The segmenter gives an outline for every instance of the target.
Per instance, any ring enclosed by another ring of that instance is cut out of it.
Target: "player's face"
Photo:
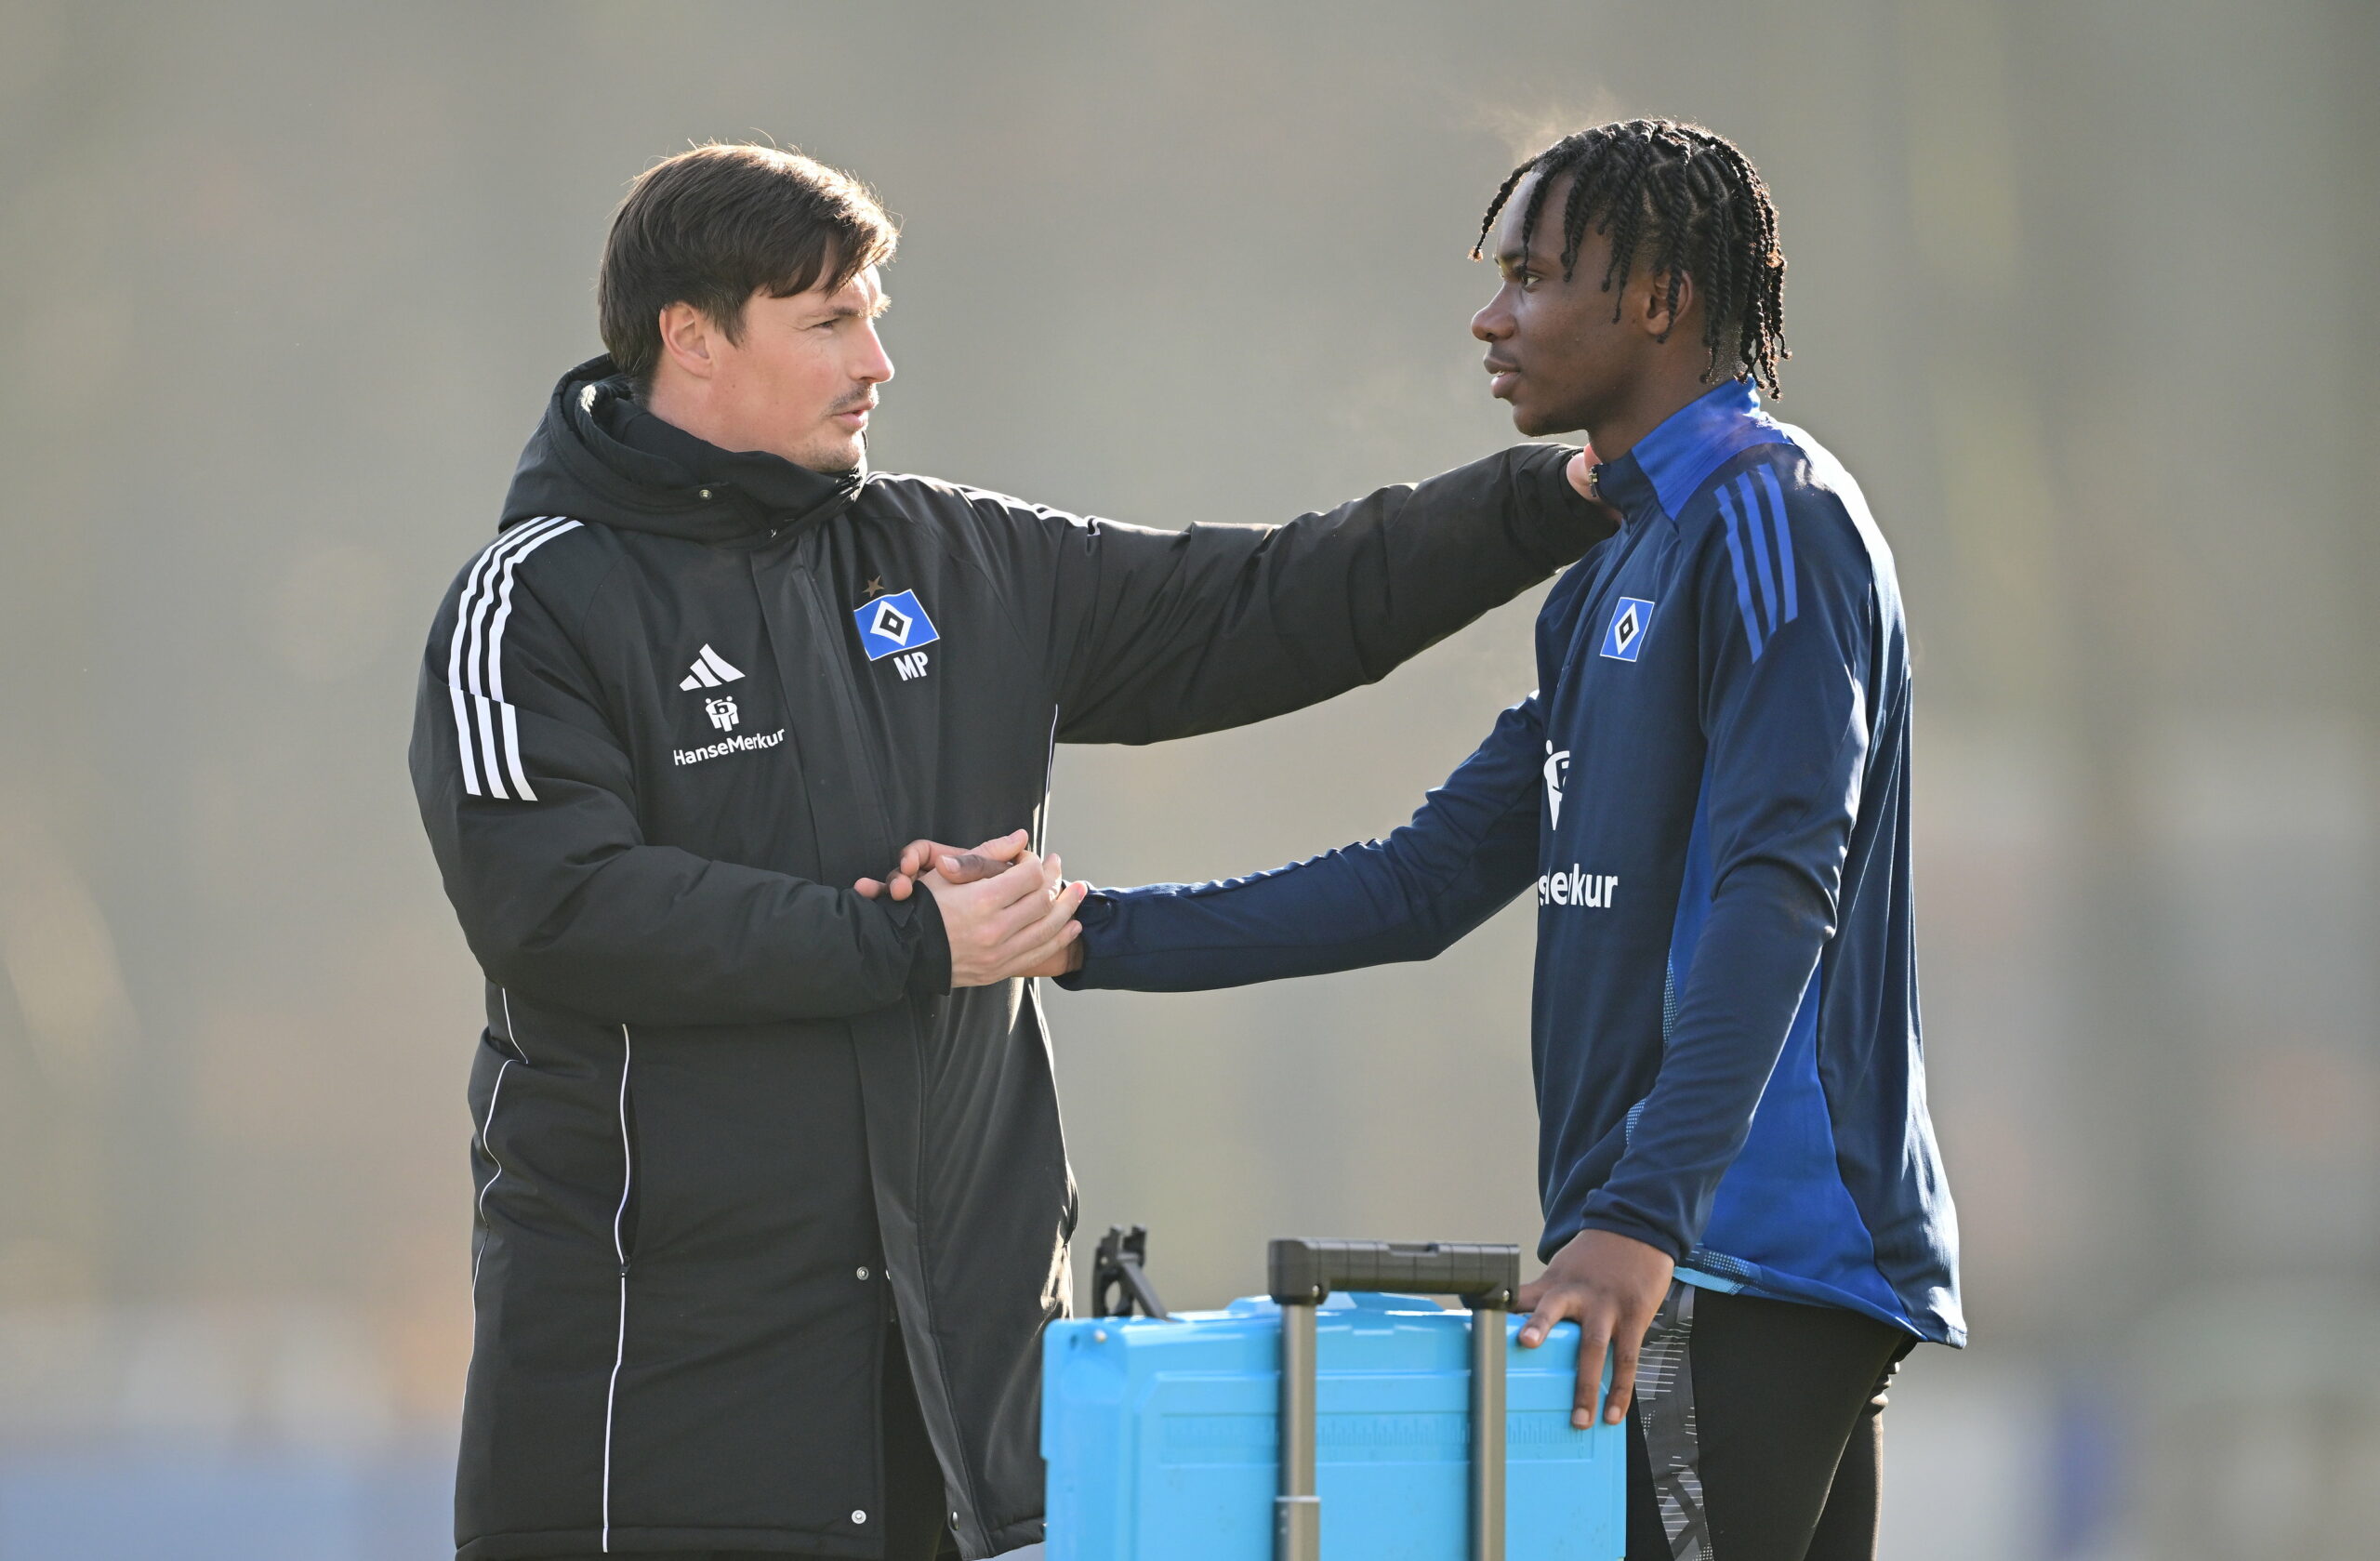
[[[1495,297],[1472,321],[1472,334],[1488,346],[1484,359],[1493,396],[1511,403],[1515,427],[1531,438],[1588,428],[1622,396],[1653,342],[1635,321],[1614,318],[1618,296],[1602,285],[1610,254],[1608,239],[1589,229],[1568,278],[1561,266],[1562,216],[1570,180],[1564,176],[1548,190],[1531,242],[1523,248],[1520,230],[1539,176],[1531,175],[1513,191],[1491,238],[1491,254],[1502,279]]]
[[[737,448],[767,450],[814,471],[847,471],[858,467],[864,459],[866,429],[877,403],[876,387],[892,378],[893,369],[874,324],[888,301],[871,267],[831,294],[814,288],[783,298],[757,291],[746,304],[739,341],[712,337],[712,408]]]

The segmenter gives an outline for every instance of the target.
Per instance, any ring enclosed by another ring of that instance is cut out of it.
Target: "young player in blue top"
[[[1532,888],[1540,918],[1532,1013],[1546,1272],[1523,1291],[1525,1345],[1565,1318],[1583,1328],[1578,1423],[1591,1423],[1606,1342],[1615,1370],[1603,1412],[1618,1422],[1633,1396],[1630,1556],[1807,1561],[1873,1555],[1882,1391],[1914,1341],[1963,1343],[1954,1217],[1925,1104],[1911,926],[1909,648],[1892,556],[1850,474],[1813,438],[1761,411],[1759,390],[1777,394],[1783,263],[1766,188],[1733,145],[1696,126],[1637,120],[1573,135],[1514,171],[1482,223],[1503,284],[1474,322],[1493,386],[1529,436],[1584,428],[1601,456],[1596,486],[1625,523],[1557,582],[1537,621],[1538,691],[1502,713],[1483,746],[1392,836],[1231,882],[1093,893],[1068,985],[1155,991],[1208,988],[1433,956]]]

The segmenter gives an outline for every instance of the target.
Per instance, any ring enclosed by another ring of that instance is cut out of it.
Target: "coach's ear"
[[[676,368],[696,379],[708,380],[717,374],[717,341],[725,332],[694,304],[680,300],[661,309],[656,324],[664,353]]]

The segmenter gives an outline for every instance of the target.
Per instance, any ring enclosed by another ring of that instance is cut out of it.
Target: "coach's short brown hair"
[[[636,180],[614,218],[597,284],[600,333],[616,365],[641,386],[649,384],[663,351],[657,317],[672,303],[688,302],[738,340],[745,303],[759,289],[782,298],[823,284],[831,293],[867,268],[892,258],[898,231],[869,191],[855,179],[793,151],[749,144],[710,144],[678,154],[654,165]]]

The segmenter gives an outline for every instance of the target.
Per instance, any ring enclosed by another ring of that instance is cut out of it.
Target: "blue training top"
[[[1955,1214],[1925,1106],[1910,881],[1910,681],[1905,622],[1891,554],[1850,474],[1806,433],[1766,417],[1749,381],[1733,380],[1689,403],[1597,474],[1626,523],[1556,583],[1536,623],[1540,691],[1503,712],[1486,741],[1394,835],[1247,879],[1095,893],[1083,908],[1085,966],[1069,986],[1193,990],[1435,956],[1534,883],[1540,910],[1532,1025],[1546,1258],[1584,1227],[1614,1231],[1669,1251],[1691,1284],[1856,1309],[1934,1341],[1963,1344]]]

